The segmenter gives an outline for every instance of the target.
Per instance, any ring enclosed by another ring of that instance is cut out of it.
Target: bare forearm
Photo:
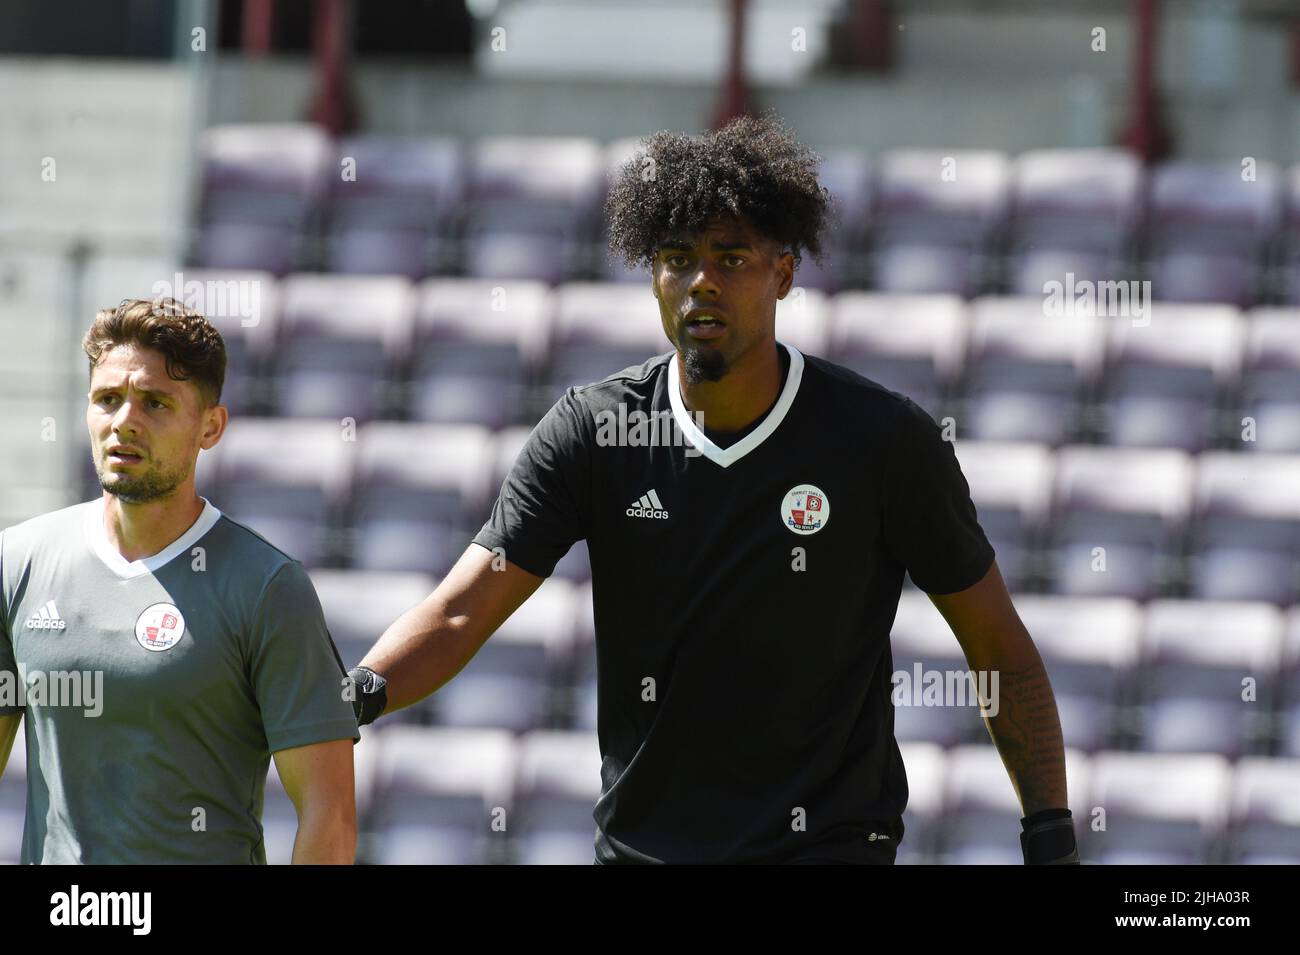
[[[385,712],[391,712],[416,703],[445,684],[465,666],[477,651],[482,642],[460,621],[448,614],[436,593],[398,618],[384,633],[362,660],[362,664],[383,676],[387,681]]]
[[[1063,740],[1053,692],[1039,653],[1013,606],[995,559],[980,582],[961,592],[930,596],[957,636],[971,668],[979,674],[988,674],[988,690],[995,698],[984,718],[1027,816],[1045,809],[1068,808]]]
[[[998,670],[996,716],[985,716],[987,726],[1019,797],[1026,816],[1047,808],[1063,808],[1068,807],[1063,738],[1053,692],[1045,669],[1031,642],[1028,654],[1022,654],[1017,661]]]
[[[292,864],[328,864],[349,865],[355,862],[357,836],[354,811],[350,813],[342,807],[327,807],[308,809],[301,813],[292,856]]]
[[[512,564],[498,551],[472,543],[432,594],[393,623],[361,662],[387,680],[387,713],[413,704],[444,685],[457,674],[501,625],[542,583],[543,579]]]

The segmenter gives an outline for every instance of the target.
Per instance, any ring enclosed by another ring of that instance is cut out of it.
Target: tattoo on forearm
[[[1065,774],[1062,736],[1053,693],[1044,668],[1039,664],[1016,671],[999,671],[999,714],[988,721],[995,743],[1018,786],[1022,802],[1029,812],[1033,806],[1065,805]]]

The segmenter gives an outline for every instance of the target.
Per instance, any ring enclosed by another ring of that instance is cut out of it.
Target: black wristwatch
[[[358,726],[368,725],[383,713],[387,703],[386,690],[387,680],[368,667],[358,666],[349,671],[348,676],[353,681],[356,691],[353,695],[352,703]]]

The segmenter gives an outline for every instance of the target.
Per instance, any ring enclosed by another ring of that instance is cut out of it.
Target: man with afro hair
[[[932,598],[964,649],[978,693],[947,705],[978,705],[1023,805],[1021,848],[1026,862],[1077,862],[1058,714],[1044,666],[1007,593],[954,454],[934,421],[908,398],[776,338],[776,302],[789,294],[804,250],[819,258],[832,204],[817,177],[818,158],[770,116],[741,118],[700,137],[664,132],[651,136],[616,175],[606,206],[612,250],[630,264],[647,264],[669,352],[565,393],[529,435],[482,530],[434,594],[393,623],[355,671],[359,722],[415,703],[450,680],[499,626],[535,591],[577,539],[585,539],[591,560],[602,789],[595,808],[597,863],[893,863],[909,789],[894,731],[895,682],[889,639],[905,575]]]

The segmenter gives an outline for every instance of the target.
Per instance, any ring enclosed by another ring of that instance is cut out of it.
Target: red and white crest
[[[179,609],[168,603],[156,603],[145,609],[138,617],[135,627],[135,634],[138,642],[144,649],[155,652],[169,650],[179,642],[185,631],[185,620]]]
[[[807,535],[815,533],[823,528],[829,520],[830,512],[829,500],[821,489],[812,485],[805,484],[795,486],[786,493],[781,504],[781,519],[784,526],[799,535]]]

